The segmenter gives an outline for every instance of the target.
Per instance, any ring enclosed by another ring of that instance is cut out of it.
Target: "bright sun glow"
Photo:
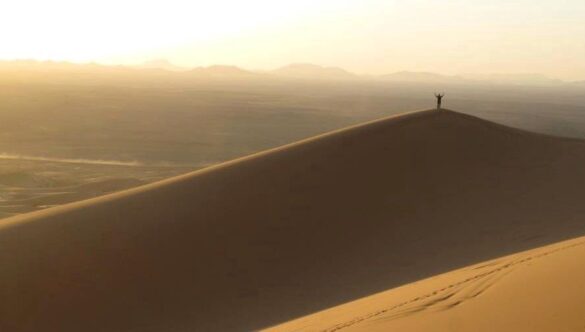
[[[155,58],[166,58],[182,66],[230,64],[259,69],[268,68],[294,62],[309,62],[339,66],[362,73],[379,73],[397,70],[416,70],[449,73],[504,72],[538,72],[563,78],[585,79],[585,42],[585,1],[579,0],[358,0],[304,0],[286,1],[264,0],[167,1],[107,0],[96,1],[80,0],[5,0],[0,5],[0,59],[32,58],[84,62],[95,61],[107,63],[136,63]]]
[[[288,4],[267,0],[228,1],[224,0],[206,1],[185,1],[175,0],[167,1],[105,0],[95,1],[65,0],[45,1],[19,0],[1,4],[0,9],[3,14],[0,23],[1,35],[0,58],[28,58],[79,61],[86,61],[121,55],[152,51],[190,43],[204,42],[225,37],[236,37],[243,32],[278,25],[293,17],[302,16],[305,9],[320,7],[310,5],[313,1],[298,1]]]

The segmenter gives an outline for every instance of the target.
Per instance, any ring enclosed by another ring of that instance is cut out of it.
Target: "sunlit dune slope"
[[[269,329],[269,331],[372,331],[430,331],[435,332],[448,331],[452,332],[463,331],[583,331],[585,324],[585,293],[581,286],[585,277],[585,237],[575,239],[500,258],[427,279],[362,299]]]
[[[240,331],[267,327],[453,269],[585,233],[585,144],[581,141],[555,138],[523,132],[450,111],[421,111],[353,127],[137,189],[3,220],[0,224],[0,331]]]

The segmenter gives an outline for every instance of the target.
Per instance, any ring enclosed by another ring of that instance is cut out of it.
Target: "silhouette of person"
[[[440,110],[441,108],[442,102],[442,98],[446,95],[443,93],[444,94],[439,94],[435,93],[435,97],[437,98],[437,110]]]

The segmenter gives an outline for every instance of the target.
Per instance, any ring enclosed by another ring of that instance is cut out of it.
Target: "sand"
[[[132,190],[1,220],[0,226],[0,329],[10,331],[246,331],[269,327],[452,270],[585,234],[585,206],[581,203],[585,190],[585,142],[523,132],[451,111],[421,111],[393,117],[345,129]],[[351,311],[327,322],[337,324],[352,320],[363,312]]]
[[[475,265],[404,286],[274,327],[267,331],[454,331],[582,331],[585,325],[585,295],[580,285],[585,278],[585,237],[539,248]]]

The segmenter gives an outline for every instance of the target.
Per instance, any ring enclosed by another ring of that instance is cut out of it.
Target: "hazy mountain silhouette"
[[[349,72],[341,68],[333,67],[327,67],[311,64],[304,64],[298,63],[296,64],[292,64],[272,71],[270,72],[276,75],[290,78],[305,79],[354,79],[360,77],[357,75]]]
[[[509,85],[520,85],[551,86],[565,84],[581,87],[585,85],[585,81],[567,82],[536,73],[516,74],[478,74],[446,75],[429,72],[403,71],[382,75],[359,75],[337,67],[329,67],[305,63],[298,63],[267,71],[256,71],[243,69],[233,65],[215,65],[190,69],[178,66],[165,59],[155,59],[138,66],[108,65],[93,63],[84,63],[84,64],[56,61],[16,60],[0,61],[0,70],[11,72],[53,72],[59,74],[73,74],[94,75],[98,74],[135,75],[147,69],[158,69],[167,71],[166,75],[182,75],[181,71],[201,78],[218,79],[253,79],[264,78],[268,79],[277,77],[284,78],[314,80],[373,80],[393,82],[457,84],[479,84],[483,83]]]
[[[553,85],[565,83],[561,80],[552,78],[542,74],[534,73],[512,73],[510,74],[472,74],[462,75],[467,79],[481,81],[488,81],[493,83],[506,84],[531,85]]]
[[[214,65],[207,67],[199,67],[193,69],[189,72],[200,76],[208,78],[252,78],[262,76],[259,74],[251,71],[245,70],[235,66],[223,65]]]
[[[175,65],[168,60],[166,59],[155,59],[146,62],[142,64],[139,68],[154,69],[160,69],[172,71],[184,71],[189,69],[182,67]]]
[[[452,76],[439,74],[430,72],[421,72],[401,71],[395,73],[379,76],[380,80],[401,82],[424,83],[487,83],[502,84],[525,85],[555,85],[564,83],[562,80],[551,78],[545,75],[536,73],[516,74],[468,74]]]
[[[444,75],[428,72],[421,72],[401,71],[394,73],[380,76],[379,78],[383,80],[391,81],[404,82],[414,82],[418,83],[423,82],[441,83],[456,82],[461,82],[465,80],[458,76],[450,76]]]

